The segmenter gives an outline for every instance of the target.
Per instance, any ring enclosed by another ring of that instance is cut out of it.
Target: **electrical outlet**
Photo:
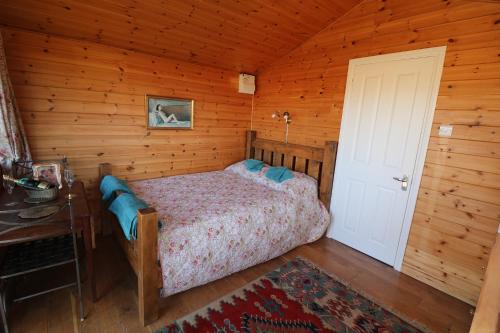
[[[439,131],[438,135],[441,137],[451,137],[452,135],[453,129],[453,125],[443,124],[439,126]]]

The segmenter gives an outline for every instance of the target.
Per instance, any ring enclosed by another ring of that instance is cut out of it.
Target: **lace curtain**
[[[12,86],[8,73],[5,53],[2,35],[0,31],[0,111],[1,115],[0,122],[0,163],[4,169],[10,169],[12,162],[20,160],[30,160],[31,158],[27,140],[23,126],[21,116],[14,96],[14,92]]]

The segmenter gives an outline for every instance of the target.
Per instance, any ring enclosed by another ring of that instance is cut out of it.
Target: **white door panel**
[[[332,203],[333,223],[327,235],[389,264],[394,265],[406,210],[421,139],[424,128],[430,97],[433,93],[438,58],[427,56],[402,59],[390,59],[386,61],[360,62],[351,62],[349,66],[349,78],[342,119]],[[408,190],[403,190],[400,182],[392,178],[409,176]]]

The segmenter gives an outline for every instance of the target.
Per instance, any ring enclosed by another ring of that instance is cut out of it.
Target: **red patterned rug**
[[[317,333],[349,332],[404,333],[422,332],[417,328],[341,283],[303,259],[297,258],[231,294],[227,295],[203,308],[182,318],[158,331],[157,333]]]

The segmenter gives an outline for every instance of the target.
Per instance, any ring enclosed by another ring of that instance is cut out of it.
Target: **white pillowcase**
[[[259,172],[252,172],[247,169],[243,160],[227,167],[225,171],[233,172],[243,177],[254,181],[258,183],[272,188],[279,191],[284,191],[293,196],[299,196],[313,200],[318,200],[318,192],[317,181],[313,178],[301,172],[292,171],[294,178],[285,181],[281,183],[278,183],[267,178],[265,175],[270,166],[264,163],[264,167]]]

